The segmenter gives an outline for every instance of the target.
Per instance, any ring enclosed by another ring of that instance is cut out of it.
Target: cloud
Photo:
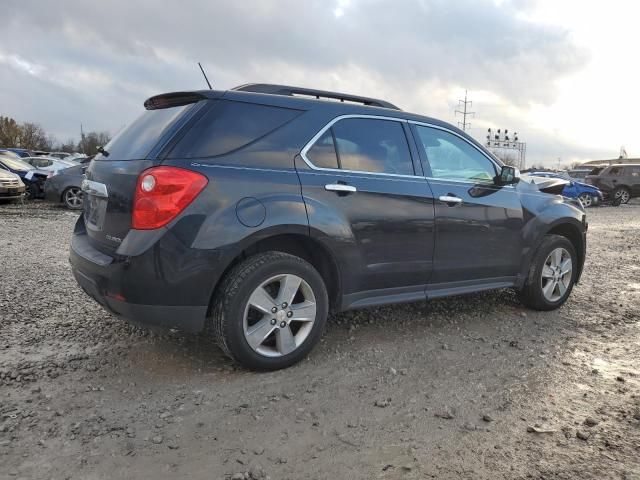
[[[8,0],[3,10],[4,27],[0,33],[0,59],[14,59],[0,76],[0,113],[38,122],[62,137],[74,134],[81,120],[90,128],[116,130],[139,112],[144,98],[163,91],[203,88],[204,83],[195,63],[201,60],[217,89],[254,81],[292,83],[387,98],[407,109],[426,113],[443,112],[448,103],[431,92],[458,89],[495,92],[508,103],[522,107],[530,103],[547,104],[555,100],[554,80],[580,69],[587,60],[586,54],[572,43],[566,30],[528,21],[520,13],[529,7],[528,1],[459,0],[422,0],[402,2],[377,0],[272,0],[236,2],[214,1],[169,2],[112,0],[108,2]],[[29,101],[15,102],[15,94]]]

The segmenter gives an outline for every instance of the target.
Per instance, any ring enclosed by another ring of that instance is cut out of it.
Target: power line
[[[455,111],[455,116],[459,113],[463,115],[463,119],[462,122],[458,122],[458,124],[464,132],[465,130],[472,125],[467,121],[467,116],[473,117],[475,114],[475,112],[468,111],[468,107],[472,107],[472,101],[467,100],[467,90],[465,90],[465,96],[464,100],[458,100],[458,107]],[[462,108],[462,110],[459,109]]]

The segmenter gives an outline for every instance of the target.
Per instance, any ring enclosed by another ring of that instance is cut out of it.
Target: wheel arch
[[[341,279],[339,266],[334,256],[325,245],[309,236],[308,233],[297,232],[276,232],[267,236],[262,235],[244,243],[238,250],[228,257],[223,271],[216,283],[211,293],[207,316],[211,314],[214,298],[223,280],[234,267],[247,258],[258,253],[270,251],[276,251],[297,256],[310,263],[319,273],[323,279],[329,296],[330,310],[336,310],[339,306],[341,295]]]
[[[543,235],[558,235],[567,238],[573,245],[579,260],[578,265],[578,269],[575,282],[578,283],[581,276],[586,255],[586,241],[582,227],[571,221],[560,221],[548,229]]]

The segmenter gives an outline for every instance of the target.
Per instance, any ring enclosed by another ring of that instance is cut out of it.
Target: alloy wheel
[[[592,196],[586,193],[584,193],[579,196],[579,200],[583,207],[586,208],[591,206],[593,202],[593,200]]]
[[[289,354],[298,348],[310,334],[316,319],[316,300],[313,292],[309,284],[299,276],[291,274],[283,274],[270,278],[257,287],[250,296],[244,311],[243,326],[245,339],[250,347],[259,354],[270,357],[279,357]]]
[[[619,190],[615,192],[615,197],[616,199],[620,199],[621,203],[625,204],[629,201],[630,195],[628,191],[624,189]]]
[[[561,247],[558,247],[550,252],[544,263],[542,270],[541,281],[542,292],[546,300],[550,302],[558,302],[565,294],[570,285],[572,278],[572,261],[571,256],[567,250]]]
[[[71,209],[77,209],[81,207],[83,203],[83,194],[80,188],[73,187],[66,190],[64,194],[64,201],[67,207]]]

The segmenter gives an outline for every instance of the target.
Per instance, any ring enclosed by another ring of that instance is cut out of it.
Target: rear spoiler
[[[148,110],[162,109],[191,104],[210,97],[198,92],[175,92],[171,93],[162,94],[151,97],[144,102],[144,107]]]

